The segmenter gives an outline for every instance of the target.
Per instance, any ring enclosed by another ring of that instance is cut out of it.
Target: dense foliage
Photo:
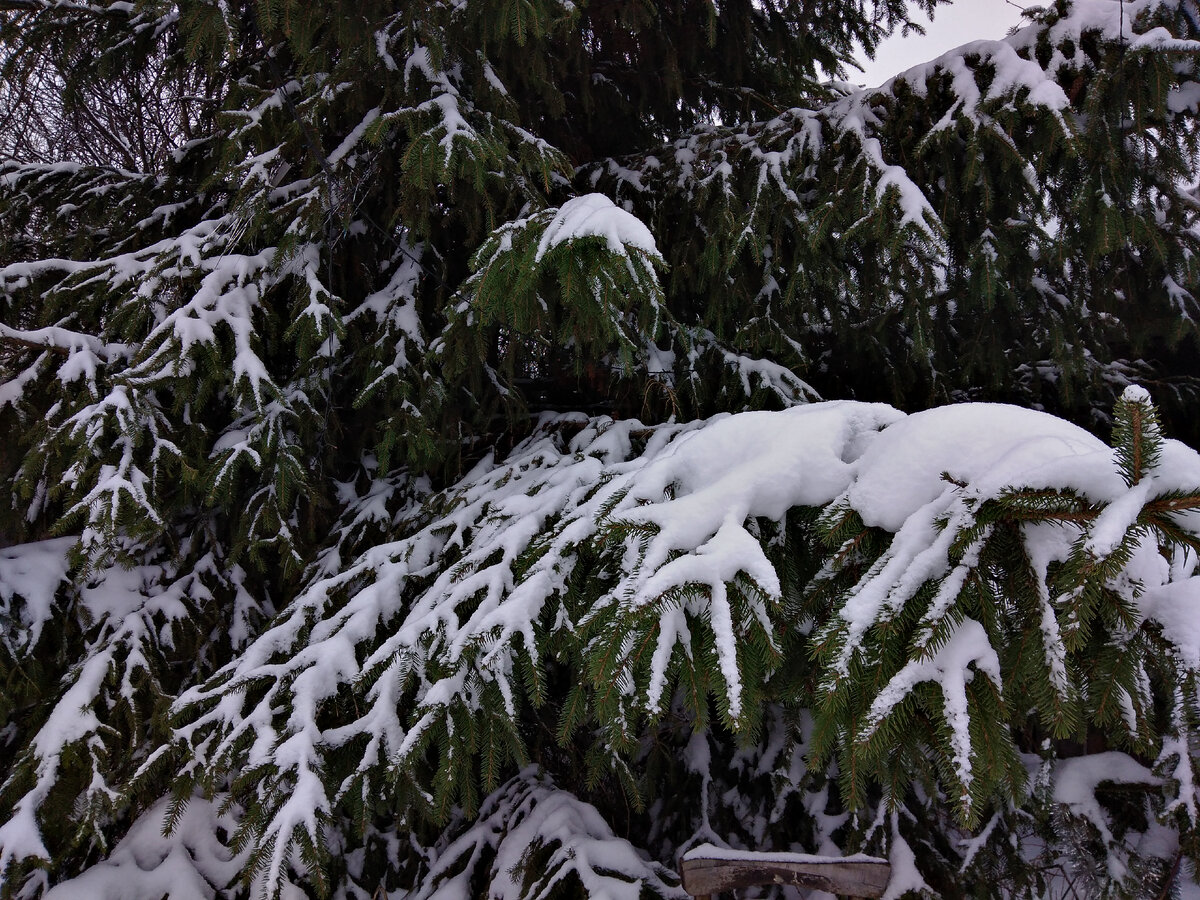
[[[1200,9],[1193,0],[1063,0],[1006,40],[974,43],[868,91],[834,80],[853,51],[908,23],[904,0],[581,0],[0,2],[0,478],[10,499],[0,520],[0,895],[409,897],[679,896],[675,858],[695,843],[889,856],[893,893],[1168,894],[1200,864],[1194,770],[1198,743],[1200,457],[1162,432],[1197,442],[1196,114],[1200,109]]]

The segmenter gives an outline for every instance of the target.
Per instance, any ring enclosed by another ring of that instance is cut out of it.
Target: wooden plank
[[[684,890],[694,898],[756,885],[780,884],[820,890],[849,897],[878,898],[883,895],[890,877],[890,865],[884,860],[818,860],[801,862],[772,859],[770,854],[744,853],[735,858],[714,858],[694,857],[685,859],[679,864]]]

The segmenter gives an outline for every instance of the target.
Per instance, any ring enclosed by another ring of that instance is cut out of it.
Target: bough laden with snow
[[[1081,420],[1105,418],[1124,385],[1137,378],[1160,381],[1159,397],[1179,432],[1192,441],[1196,341],[1194,143],[1196,37],[1200,14],[1193,3],[1100,2],[1047,4],[1031,26],[1001,40],[975,41],[896,76],[877,89],[831,88],[827,102],[794,109],[757,109],[754,121],[702,126],[641,154],[588,166],[589,181],[630,204],[658,235],[700,234],[703,240],[665,240],[668,306],[720,324],[715,333],[742,352],[785,360],[823,394],[921,405],[960,399],[999,399],[1063,412]]]
[[[555,870],[588,864],[551,845],[581,840],[569,823],[577,815],[635,869],[599,808],[648,822],[651,854],[666,859],[692,839],[882,851],[901,861],[910,853],[931,886],[946,863],[1009,867],[1014,889],[1055,883],[1049,868],[1066,848],[1047,831],[1055,815],[1075,817],[1114,883],[1149,863],[1136,849],[1149,833],[1165,854],[1193,853],[1195,688],[1200,646],[1190,611],[1199,588],[1200,456],[1158,434],[1147,397],[1130,389],[1117,412],[1124,427],[1115,450],[1059,419],[1010,407],[966,404],[906,417],[885,406],[834,402],[671,427],[566,416],[552,419],[503,461],[485,463],[465,482],[430,499],[400,539],[377,544],[336,574],[317,578],[212,681],[176,701],[175,745],[162,752],[186,762],[176,797],[231,788],[255,870],[267,886],[347,872],[342,854],[392,818],[419,832],[421,819],[453,824],[454,845],[421,850],[431,862],[422,892],[500,871],[488,810],[513,788],[510,775],[534,760],[561,785],[577,783],[579,810],[542,837]],[[40,775],[21,807],[32,818],[51,746],[102,741],[98,721],[63,731],[50,720],[31,742],[29,764]],[[35,635],[50,616],[54,581],[16,573],[13,590],[42,598],[14,608]],[[131,623],[164,607],[172,592],[152,589],[147,611],[117,610],[115,586],[102,581],[85,600]],[[647,776],[673,756],[686,761],[681,796]],[[384,882],[420,870],[413,845],[392,852]],[[734,801],[726,785],[775,779],[792,787]],[[978,844],[937,846],[926,832],[982,827]],[[89,666],[112,665],[98,652],[71,688],[86,699]],[[666,896],[674,890],[649,868],[635,878]],[[1004,441],[981,437],[984,421],[1004,423]],[[1106,752],[1076,756],[1097,734],[1105,734]],[[374,486],[360,501],[383,512]],[[63,542],[40,551],[62,561]],[[1144,825],[1128,826],[1131,801]]]
[[[945,817],[968,829],[993,821],[968,863],[1003,855],[1019,824],[1057,803],[1099,830],[1110,877],[1120,883],[1138,840],[1157,828],[1173,835],[1163,846],[1190,853],[1196,802],[1191,751],[1200,650],[1190,609],[1196,601],[1200,456],[1158,434],[1146,395],[1130,389],[1117,411],[1124,429],[1116,450],[1046,414],[982,405],[943,408],[905,418],[888,407],[846,403],[817,404],[779,413],[746,413],[687,427],[562,418],[443,498],[446,508],[408,538],[374,547],[341,574],[314,582],[265,634],[211,684],[180,699],[190,723],[180,731],[212,772],[276,768],[282,777],[256,786],[246,822],[278,849],[294,838],[315,852],[323,842],[312,814],[366,801],[397,809],[422,797],[436,816],[461,808],[470,816],[505,770],[576,754],[590,788],[616,778],[630,803],[670,818],[673,799],[639,774],[663,740],[697,764],[702,783],[730,777],[710,771],[707,731],[804,743],[807,769],[800,782],[829,778],[847,812],[825,833],[809,809],[810,840],[860,846],[872,839],[873,812],[897,807],[927,828]],[[1091,778],[1138,785],[1143,828],[1115,836],[1100,801],[1058,781],[1058,770],[1076,772],[1071,750],[1102,735],[1119,767]],[[786,841],[795,819],[767,819],[761,840]],[[809,705],[789,736],[771,709]],[[531,730],[531,720],[558,724],[550,734]],[[334,724],[322,722],[332,707],[344,711]],[[565,670],[581,680],[565,685],[555,675]]]
[[[819,80],[908,18],[903,0],[830,0],[816,20],[807,4],[678,0],[648,5],[565,3],[19,3],[0,8],[0,130],[19,128],[0,174],[0,469],[10,503],[0,522],[0,896],[70,898],[110,890],[157,900],[166,884],[195,896],[459,897],[681,896],[668,866],[694,844],[890,857],[894,891],[956,892],[961,881],[1021,896],[1090,888],[1161,892],[1198,860],[1195,819],[1198,459],[1159,431],[1196,437],[1177,413],[1194,377],[1195,147],[1197,10],[1191,1],[1057,4],[1007,40],[970,45],[868,92]],[[1142,391],[1124,391],[1111,446],[1049,413],[978,403],[905,414],[946,398],[1040,403],[1095,427],[1134,377],[1155,388],[1165,427]],[[5,85],[37,71],[36,101],[70,140],[37,129]],[[177,86],[147,108],[130,73]],[[121,147],[120,167],[96,164],[101,147]],[[100,95],[125,112],[98,119]]]

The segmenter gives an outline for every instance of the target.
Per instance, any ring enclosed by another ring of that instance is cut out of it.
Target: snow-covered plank
[[[685,854],[679,866],[684,889],[692,897],[708,897],[719,893],[757,885],[783,884],[850,897],[879,898],[884,894],[892,869],[886,859],[859,854],[845,857],[833,857],[802,854],[727,850],[706,844],[695,848]]]

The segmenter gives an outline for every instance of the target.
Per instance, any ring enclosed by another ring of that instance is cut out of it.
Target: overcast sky
[[[894,37],[881,46],[874,61],[864,61],[865,73],[850,72],[849,80],[874,87],[905,68],[931,59],[954,47],[973,40],[1003,37],[1011,26],[1021,23],[1020,9],[1005,0],[954,0],[948,5],[939,7],[932,23],[919,13],[917,19],[927,28],[924,36],[911,35],[907,38]],[[1036,4],[1039,0],[1015,0],[1023,6]]]

